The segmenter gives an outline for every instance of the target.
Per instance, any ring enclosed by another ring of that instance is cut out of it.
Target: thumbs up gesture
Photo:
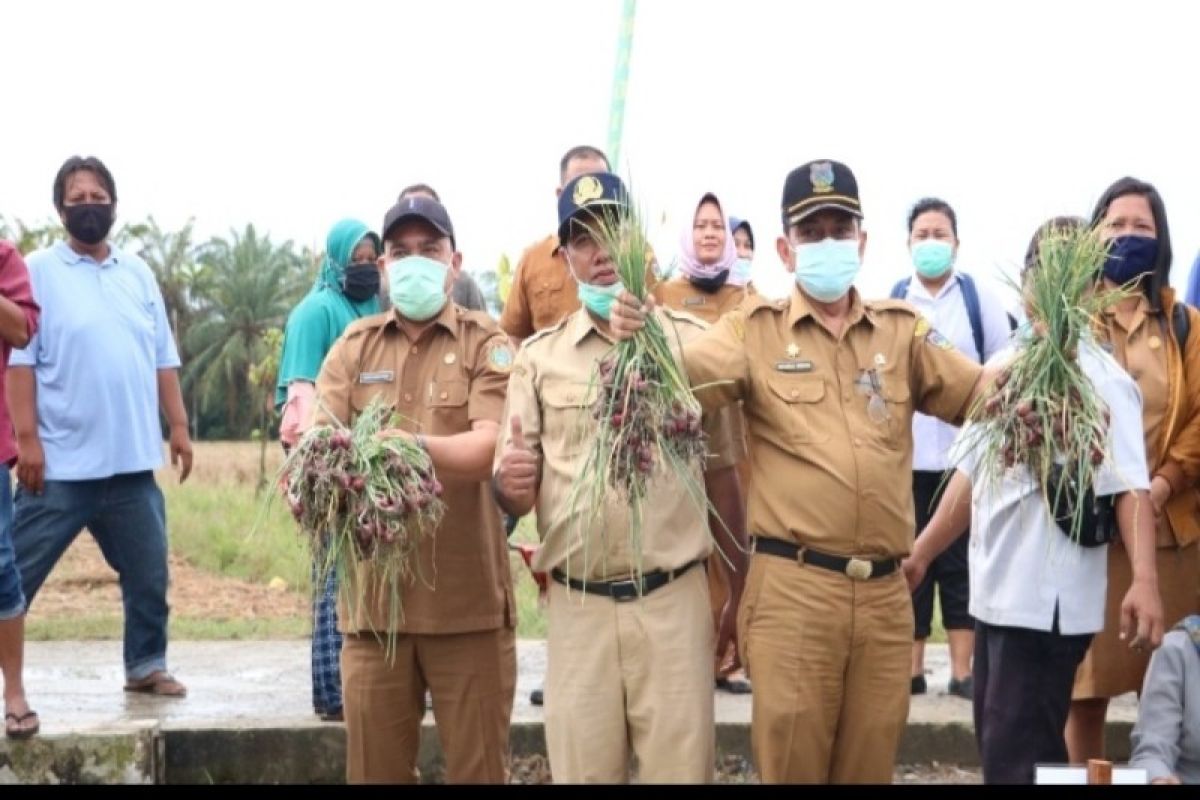
[[[511,435],[502,454],[496,476],[496,481],[499,492],[509,507],[508,511],[517,515],[522,515],[532,509],[535,502],[538,482],[539,460],[537,455],[526,445],[520,418],[514,415],[510,421]]]

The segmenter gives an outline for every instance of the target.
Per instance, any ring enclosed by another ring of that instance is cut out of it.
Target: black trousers
[[[915,622],[914,639],[923,640],[930,636],[934,602],[935,586],[940,600],[943,627],[948,630],[971,630],[975,623],[969,612],[969,529],[959,537],[931,563],[921,583],[913,593],[914,618]],[[952,473],[913,471],[913,490],[917,534],[927,525],[941,497],[942,491]]]
[[[1066,636],[1058,633],[1057,613],[1052,632],[989,625],[980,621],[976,625],[974,676],[974,722],[985,784],[1033,784],[1036,764],[1063,764],[1068,759],[1064,733],[1076,671],[1092,640],[1092,634]]]

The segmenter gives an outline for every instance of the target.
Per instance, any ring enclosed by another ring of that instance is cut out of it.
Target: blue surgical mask
[[[442,262],[422,256],[408,256],[388,263],[389,294],[392,304],[405,318],[417,322],[423,322],[431,319],[443,309],[447,301],[446,278],[449,266]]]
[[[619,281],[607,286],[600,286],[586,283],[578,282],[578,295],[581,302],[587,309],[597,316],[606,320],[610,319],[611,308],[617,297],[624,289],[623,284]]]
[[[1154,237],[1136,235],[1116,236],[1110,243],[1107,258],[1103,268],[1104,276],[1117,284],[1123,285],[1138,279],[1143,275],[1153,271],[1158,253],[1158,240]]]
[[[748,258],[738,258],[730,269],[729,282],[740,286],[748,282],[751,276],[752,268],[752,261]]]
[[[819,302],[831,303],[845,296],[851,287],[861,266],[858,239],[839,239],[827,238],[818,243],[791,245],[796,258],[795,280],[804,292]]]
[[[913,265],[920,276],[930,279],[938,279],[949,271],[953,263],[953,246],[948,242],[932,239],[927,239],[913,246],[911,250],[911,257]]]

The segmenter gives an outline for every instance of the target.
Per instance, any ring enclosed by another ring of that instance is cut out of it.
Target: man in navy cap
[[[376,398],[397,411],[400,427],[383,434],[407,438],[428,453],[443,488],[445,512],[433,536],[422,538],[415,555],[422,579],[402,586],[400,619],[391,611],[389,591],[375,589],[383,579],[368,563],[358,582],[343,579],[338,618],[344,637],[342,667],[348,782],[415,782],[426,689],[431,695],[449,783],[503,783],[507,781],[509,723],[515,688],[515,606],[505,537],[489,487],[490,469],[513,351],[508,339],[486,313],[464,309],[450,301],[449,293],[462,264],[449,215],[439,201],[410,195],[387,212],[382,230],[384,252],[380,259],[392,305],[388,311],[353,322],[329,352],[318,377],[315,425],[352,422]]]
[[[796,283],[790,297],[779,301],[752,298],[682,350],[687,372],[706,411],[742,401],[752,442],[749,523],[754,545],[738,624],[743,660],[754,682],[752,740],[756,764],[765,782],[890,782],[908,710],[913,608],[899,562],[911,549],[913,528],[911,419],[915,409],[951,422],[960,421],[981,386],[981,367],[962,355],[908,305],[899,301],[864,301],[853,286],[866,242],[857,182],[845,164],[826,160],[807,163],[788,174],[782,195],[782,232],[776,250]],[[645,310],[626,292],[614,306],[611,329],[619,339],[640,329]]]
[[[596,364],[613,348],[608,313],[622,288],[613,256],[592,234],[597,214],[628,214],[626,190],[615,174],[582,174],[565,186],[559,201],[559,240],[582,306],[555,326],[526,338],[513,367],[494,468],[494,483],[502,509],[518,517],[536,509],[541,545],[532,567],[550,574],[545,730],[552,775],[558,782],[627,783],[631,755],[636,756],[640,780],[653,783],[704,782],[712,780],[714,763],[713,630],[703,563],[713,547],[704,509],[697,506],[681,480],[665,470],[652,482],[643,504],[641,578],[636,555],[628,547],[630,508],[614,498],[596,511],[594,521],[579,518],[592,510],[571,509],[571,494],[587,458],[587,442],[595,425],[588,388]],[[733,466],[740,458],[729,435],[726,411],[704,418],[710,454],[705,471],[726,477],[713,482],[696,467],[692,485],[705,484],[714,506],[738,492]],[[658,311],[669,342],[687,341],[704,332],[704,324],[687,314]],[[716,535],[718,544],[737,569],[744,569],[745,554],[726,535]]]

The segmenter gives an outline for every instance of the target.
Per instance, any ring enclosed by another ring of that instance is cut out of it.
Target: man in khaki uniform
[[[914,512],[911,491],[911,418],[915,409],[955,423],[961,420],[981,383],[981,371],[902,301],[863,301],[853,287],[865,243],[856,181],[847,166],[822,160],[794,169],[785,182],[778,253],[799,284],[790,299],[774,302],[753,298],[683,349],[685,365],[694,385],[719,382],[697,393],[707,410],[742,400],[753,446],[749,514],[754,549],[738,621],[743,658],[754,684],[752,740],[758,770],[767,782],[890,782],[909,703],[909,666],[913,621],[911,601],[898,561],[911,550]],[[614,307],[613,332],[623,339],[639,327],[642,311],[627,293]]]
[[[386,598],[360,604],[353,618],[342,603],[338,618],[345,637],[342,666],[347,748],[347,777],[350,782],[414,782],[426,691],[430,690],[449,782],[506,782],[509,725],[515,685],[515,611],[505,538],[488,483],[506,384],[514,357],[510,342],[485,313],[461,309],[446,297],[461,265],[450,220],[440,203],[425,197],[408,197],[388,211],[383,228],[384,252],[379,264],[385,271],[393,309],[353,323],[329,352],[318,379],[315,424],[329,424],[333,417],[349,424],[375,397],[384,397],[403,418],[403,428],[389,433],[410,438],[428,451],[444,489],[445,515],[434,536],[424,539],[419,551],[421,572],[433,585],[419,581],[403,589],[403,618],[396,628],[396,659],[389,664],[380,635],[388,630]]]
[[[559,247],[558,235],[552,234],[526,248],[518,262],[513,282],[500,319],[500,326],[517,343],[539,331],[553,326],[580,307],[574,280]],[[571,148],[562,158],[560,164],[560,182],[555,192],[560,198],[564,186],[580,175],[610,170],[606,155],[599,149],[584,145]]]
[[[495,484],[504,510],[519,516],[536,507],[541,546],[533,567],[551,574],[545,728],[551,771],[556,782],[626,783],[631,753],[637,757],[640,779],[647,782],[704,782],[712,779],[714,762],[713,677],[713,634],[703,562],[712,549],[706,514],[682,483],[659,466],[643,504],[641,587],[628,540],[630,509],[624,500],[610,495],[587,534],[580,530],[591,508],[570,508],[570,496],[586,460],[593,422],[589,387],[596,363],[613,348],[606,317],[618,281],[612,259],[575,220],[601,207],[625,204],[624,187],[615,175],[583,175],[567,186],[560,202],[560,236],[585,306],[554,328],[527,339],[517,356],[509,387],[504,429],[497,449]],[[732,449],[724,420],[709,417],[705,424],[711,456],[707,464],[709,497],[719,513],[729,499],[740,503],[734,465],[741,455]],[[658,312],[671,340],[689,340],[704,331],[704,323],[678,312]],[[745,562],[736,525],[733,539],[722,530],[715,538],[739,570]],[[698,486],[705,478],[697,467],[693,479]]]

